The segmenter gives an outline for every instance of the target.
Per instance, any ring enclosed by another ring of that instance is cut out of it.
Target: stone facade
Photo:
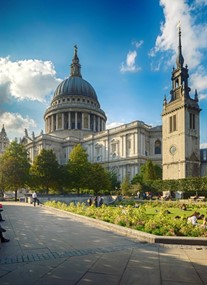
[[[200,109],[198,103],[197,91],[195,91],[194,99],[191,98],[189,94],[190,90],[188,83],[188,68],[183,66],[184,62],[181,49],[181,32],[179,29],[179,41],[178,54],[176,62],[177,67],[172,71],[172,82],[171,99],[168,103],[165,97],[164,101],[162,117],[162,122],[163,128],[162,133],[163,153],[162,157],[163,175],[163,179],[177,179],[196,176],[200,176],[200,132],[199,117]]]
[[[149,159],[150,159],[161,166],[162,159],[161,152],[161,141],[162,127],[158,126],[153,128],[139,121],[135,121],[112,129],[88,135],[82,138],[73,136],[62,138],[42,133],[38,136],[35,137],[29,136],[27,131],[22,141],[26,146],[31,162],[39,154],[42,149],[52,149],[55,153],[60,164],[66,164],[73,147],[79,143],[85,148],[88,154],[88,158],[90,162],[99,163],[108,169],[112,170],[116,173],[120,183],[127,174],[132,179],[139,171],[141,166]]]
[[[106,168],[114,171],[121,182],[127,175],[132,179],[140,171],[140,167],[149,159],[150,159],[161,166],[161,138],[162,128],[159,126],[153,128],[140,121],[137,121],[127,124],[95,134],[88,136],[83,139],[82,145],[86,149],[89,156],[89,161],[103,164]]]

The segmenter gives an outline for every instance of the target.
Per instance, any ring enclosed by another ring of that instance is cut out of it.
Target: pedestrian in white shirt
[[[37,197],[36,191],[35,193],[34,191],[32,195],[34,206],[36,206],[36,202],[39,206],[39,199]]]

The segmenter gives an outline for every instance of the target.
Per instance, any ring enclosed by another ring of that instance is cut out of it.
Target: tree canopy
[[[79,144],[72,149],[72,150],[69,156],[68,164],[68,168],[69,176],[72,178],[70,182],[70,187],[76,189],[78,194],[80,193],[80,189],[83,188],[81,189],[87,188],[88,184],[88,177],[90,169],[90,164],[88,161],[88,156],[86,150]]]
[[[102,191],[110,191],[111,189],[111,178],[109,172],[102,167],[103,166],[97,163],[95,163],[90,165],[90,169],[88,177],[88,188],[94,190],[94,194],[96,195]]]
[[[26,150],[23,145],[18,143],[15,141],[10,144],[6,150],[0,158],[0,176],[1,180],[0,182],[2,187],[6,190],[10,190],[15,191],[15,201],[17,198],[17,190],[20,188],[24,188],[27,183],[28,183],[29,179],[29,173],[30,165]]]
[[[60,178],[59,174],[60,174],[59,164],[53,151],[51,150],[42,149],[39,155],[35,157],[33,164],[31,167],[30,172],[32,184],[33,184],[40,187],[46,191],[48,193],[50,188],[53,189],[58,187],[58,182]]]

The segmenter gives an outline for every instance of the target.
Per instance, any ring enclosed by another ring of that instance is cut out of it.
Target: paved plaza
[[[102,229],[97,226],[93,226],[86,221],[76,220],[74,216],[64,212],[42,206],[35,207],[27,203],[13,202],[2,202],[4,210],[2,214],[6,221],[0,224],[6,229],[5,237],[10,239],[9,243],[0,244],[0,284],[15,285],[21,284],[42,285],[46,284],[59,285],[141,285],[150,284],[154,285],[194,285],[207,284],[207,246],[173,245],[154,244],[145,242],[138,239],[134,239],[120,235],[112,231]]]

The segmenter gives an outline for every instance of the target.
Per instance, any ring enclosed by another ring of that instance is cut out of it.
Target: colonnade
[[[90,114],[86,112],[77,112],[73,111],[71,112],[62,112],[46,116],[45,121],[45,129],[46,133],[50,133],[55,131],[58,130],[75,129],[84,130],[90,130],[95,132],[99,132],[105,130],[105,120],[99,116],[95,114]]]

